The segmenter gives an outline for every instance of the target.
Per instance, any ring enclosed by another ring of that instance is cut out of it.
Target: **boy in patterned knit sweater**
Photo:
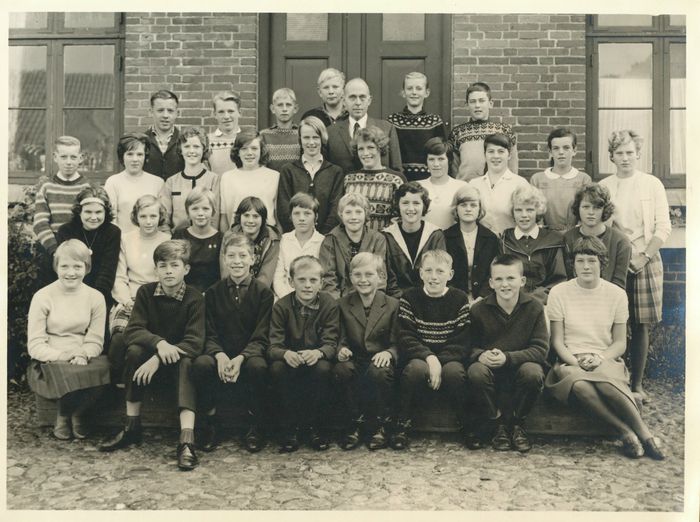
[[[39,263],[39,278],[40,286],[45,286],[56,279],[52,266],[53,255],[57,247],[57,241],[56,234],[60,226],[71,220],[73,216],[72,209],[78,194],[82,189],[87,187],[90,183],[77,171],[82,159],[80,140],[71,136],[60,136],[54,143],[53,158],[59,169],[54,176],[40,187],[36,194],[33,230],[41,247],[41,259]]]
[[[218,125],[215,131],[209,134],[208,139],[209,143],[208,160],[210,170],[220,175],[237,167],[231,158],[231,153],[237,134],[241,131],[239,124],[241,95],[232,91],[221,91],[213,96],[213,113]]]
[[[467,412],[467,377],[464,365],[469,350],[469,304],[467,294],[457,289],[447,287],[447,283],[454,275],[451,256],[442,249],[425,252],[420,261],[420,276],[423,282],[423,287],[409,289],[403,293],[399,305],[399,346],[402,351],[401,356],[407,363],[400,378],[398,419],[394,433],[390,437],[390,446],[395,449],[406,449],[409,441],[407,433],[411,425],[411,412],[414,396],[427,385],[430,390],[435,391],[444,388],[464,430],[468,429]]]
[[[424,103],[430,94],[428,78],[422,72],[409,72],[404,79],[401,95],[407,102],[402,112],[390,114],[387,119],[396,129],[398,135],[404,174],[408,181],[416,181],[430,178],[430,173],[426,165],[426,153],[424,149],[425,144],[429,139],[437,137],[446,138],[446,132],[445,125],[440,115],[426,113],[424,109]]]
[[[509,138],[511,145],[511,156],[508,162],[508,167],[514,174],[518,174],[518,155],[516,143],[516,136],[511,126],[505,123],[496,122],[489,119],[489,112],[494,107],[490,88],[486,83],[477,82],[472,84],[467,88],[466,95],[467,107],[470,117],[468,121],[453,128],[448,139],[453,147],[454,155],[452,166],[452,174],[455,178],[468,181],[484,174],[486,162],[484,152],[484,140],[487,136],[499,133],[504,134]]]
[[[284,87],[279,89],[274,92],[270,109],[275,118],[275,125],[260,132],[261,136],[269,154],[268,167],[279,172],[281,168],[288,163],[300,159],[301,155],[301,146],[299,141],[298,126],[293,123],[293,118],[299,108],[296,99],[296,95],[292,89]]]

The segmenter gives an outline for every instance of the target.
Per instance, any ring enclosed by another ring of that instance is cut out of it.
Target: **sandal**
[[[656,437],[651,437],[641,442],[645,452],[645,455],[655,460],[663,460],[667,457],[661,448],[661,441]]]
[[[636,435],[633,434],[625,436],[621,437],[622,445],[622,450],[623,454],[629,458],[636,459],[641,458],[645,453],[644,447]]]

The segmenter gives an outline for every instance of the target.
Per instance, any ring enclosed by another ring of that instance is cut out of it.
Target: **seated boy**
[[[158,282],[144,284],[138,290],[129,322],[123,333],[127,346],[123,381],[126,385],[126,426],[117,435],[100,446],[100,451],[109,452],[141,442],[142,434],[140,415],[143,392],[160,369],[176,378],[181,432],[177,449],[178,467],[182,470],[191,470],[197,466],[198,460],[194,448],[194,427],[197,395],[194,383],[191,378],[192,360],[203,352],[205,321],[204,298],[201,292],[185,284],[184,277],[189,270],[189,242],[182,240],[168,240],[156,247],[153,256]]]
[[[537,225],[537,218],[543,215],[546,209],[547,202],[541,192],[535,187],[529,185],[516,189],[511,195],[512,213],[516,226],[505,230],[502,235],[500,249],[501,253],[512,255],[520,259],[524,267],[524,274],[526,278],[524,290],[542,303],[546,305],[549,292],[554,285],[567,280],[563,252],[564,244],[562,235],[555,231]]]
[[[208,136],[209,146],[208,162],[210,170],[220,175],[237,167],[231,158],[231,152],[237,135],[241,130],[239,126],[240,108],[240,94],[232,91],[221,91],[214,95],[212,100],[213,106],[213,114],[217,122],[217,128]]]
[[[471,362],[467,371],[471,397],[478,407],[480,419],[479,433],[468,435],[467,446],[471,449],[480,449],[486,437],[492,434],[491,441],[494,449],[506,451],[512,448],[524,453],[532,447],[523,424],[543,388],[545,360],[549,345],[549,339],[543,305],[521,290],[527,280],[523,275],[523,265],[520,259],[511,255],[499,255],[491,263],[489,284],[495,292],[471,307],[472,349],[469,358]]]
[[[275,123],[272,127],[259,131],[269,155],[267,167],[279,172],[284,165],[300,159],[301,155],[301,146],[299,140],[298,127],[292,119],[299,109],[296,99],[296,95],[292,89],[285,87],[276,90],[273,94],[270,110],[275,118]]]
[[[431,250],[422,255],[420,265],[420,276],[424,286],[417,288],[412,288],[404,292],[399,304],[399,345],[407,363],[400,378],[399,417],[389,443],[395,449],[405,449],[409,442],[407,433],[411,425],[411,413],[414,396],[427,385],[430,390],[438,391],[443,383],[451,404],[460,421],[463,429],[467,429],[467,377],[463,363],[466,359],[469,341],[469,304],[467,294],[455,288],[448,288],[447,283],[454,275],[451,256],[442,250]]]
[[[344,398],[347,426],[341,440],[341,448],[353,449],[360,444],[360,429],[363,421],[370,420],[368,447],[373,451],[387,446],[386,430],[392,416],[394,373],[397,364],[396,331],[399,301],[377,290],[385,277],[384,261],[380,256],[363,251],[353,258],[350,265],[350,277],[355,291],[345,296],[339,301],[340,315],[340,338],[337,357],[338,361],[333,370],[334,379],[339,385]]]
[[[261,451],[263,444],[260,433],[267,380],[267,363],[264,357],[268,344],[268,330],[274,297],[272,291],[264,284],[252,277],[251,270],[254,260],[254,245],[248,237],[242,234],[231,234],[226,236],[222,249],[224,262],[229,270],[229,276],[210,287],[205,293],[206,313],[206,330],[205,353],[197,357],[192,366],[193,378],[197,384],[201,406],[206,415],[204,436],[199,446],[205,451],[212,451],[217,445],[218,422],[216,418],[217,399],[223,391],[224,384],[229,384],[238,391],[243,387],[242,399],[249,413],[249,428],[244,439],[244,447],[251,453]]]
[[[280,452],[293,452],[299,448],[298,433],[301,421],[305,420],[310,429],[309,440],[312,447],[317,450],[324,450],[329,448],[328,438],[324,428],[324,421],[327,417],[326,406],[330,392],[332,362],[335,357],[338,339],[339,319],[337,302],[329,295],[321,292],[323,268],[318,260],[311,256],[300,256],[290,264],[290,283],[295,291],[276,302],[273,307],[269,333],[270,345],[267,352],[273,389],[274,402],[281,407],[280,420],[282,435]],[[305,413],[306,419],[302,419],[301,411]]]

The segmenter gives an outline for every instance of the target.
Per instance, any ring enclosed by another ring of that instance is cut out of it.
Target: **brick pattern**
[[[137,131],[148,127],[151,123],[148,113],[150,94],[161,88],[170,88],[179,95],[181,113],[177,124],[203,126],[208,130],[213,130],[216,124],[211,107],[211,96],[220,90],[233,89],[241,93],[242,101],[240,124],[242,128],[255,128],[257,123],[258,33],[258,15],[254,13],[127,13],[125,28],[125,102],[124,131]]]
[[[452,125],[460,124],[468,118],[464,97],[467,86],[476,81],[484,81],[492,88],[494,103],[493,115],[514,126],[518,139],[520,174],[528,177],[548,166],[547,135],[556,126],[569,126],[578,136],[578,153],[573,164],[582,170],[585,166],[585,130],[586,106],[585,83],[586,79],[585,15],[519,14],[454,14],[452,21],[453,42]]]

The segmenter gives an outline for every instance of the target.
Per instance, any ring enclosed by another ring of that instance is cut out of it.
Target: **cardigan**
[[[320,168],[313,177],[308,173],[301,160],[297,159],[281,168],[277,198],[277,213],[278,221],[285,233],[294,230],[290,214],[290,199],[299,192],[305,192],[315,197],[320,204],[316,214],[317,224],[317,230],[322,234],[326,234],[339,224],[338,209],[338,203],[344,192],[344,174],[341,168],[324,159]]]
[[[222,280],[210,287],[205,293],[206,313],[206,330],[205,353],[213,356],[220,352],[224,353],[230,358],[241,355],[245,358],[259,356],[264,356],[269,344],[268,332],[273,304],[273,295],[271,289],[253,278],[239,305],[231,297],[228,280]]]
[[[173,127],[173,133],[170,138],[165,153],[162,153],[157,141],[155,132],[152,127],[144,132],[148,138],[148,153],[143,168],[143,170],[156,176],[164,180],[176,173],[184,170],[184,160],[177,148],[180,132],[177,127]]]
[[[390,114],[386,120],[396,128],[400,148],[404,174],[408,181],[416,181],[426,179],[431,176],[426,164],[427,156],[423,146],[430,139],[436,137],[446,138],[446,126],[440,115],[427,113],[423,110],[417,113],[413,113],[406,106],[402,111]]]
[[[477,230],[474,251],[473,265],[469,266],[467,253],[459,223],[457,223],[444,232],[447,252],[452,256],[453,262],[454,275],[447,285],[460,289],[473,297],[472,298],[484,297],[493,292],[489,286],[490,270],[490,263],[499,253],[499,240],[497,236],[483,225],[477,223]]]
[[[349,121],[345,119],[337,122],[327,128],[328,135],[327,150],[327,159],[340,167],[346,173],[358,170],[362,168],[361,162],[353,152],[352,139],[349,128]],[[368,117],[366,123],[366,127],[375,126],[381,129],[389,140],[387,151],[381,155],[381,164],[395,171],[401,172],[402,162],[399,142],[395,127],[387,121]]]
[[[365,360],[382,351],[390,351],[395,365],[398,361],[398,317],[399,301],[381,291],[377,291],[370,307],[369,315],[365,314],[364,306],[361,297],[357,292],[352,292],[339,300],[340,326],[340,333],[338,348],[346,347],[353,351],[353,360]]]
[[[601,269],[601,278],[615,284],[623,289],[626,289],[628,269],[632,251],[632,247],[630,241],[624,233],[613,227],[607,226],[604,233],[596,237],[602,241],[606,247],[608,255],[608,262],[606,266]],[[564,255],[567,278],[571,279],[575,277],[573,263],[571,256],[575,242],[580,238],[585,237],[580,231],[580,225],[568,231],[564,234]]]
[[[270,345],[266,355],[270,361],[284,361],[284,354],[287,350],[298,351],[309,349],[319,349],[323,354],[324,359],[332,361],[335,357],[338,340],[339,320],[339,314],[337,302],[333,297],[322,292],[318,293],[318,310],[312,315],[305,317],[300,310],[301,305],[296,296],[296,291],[278,300],[273,306],[269,332]]]

